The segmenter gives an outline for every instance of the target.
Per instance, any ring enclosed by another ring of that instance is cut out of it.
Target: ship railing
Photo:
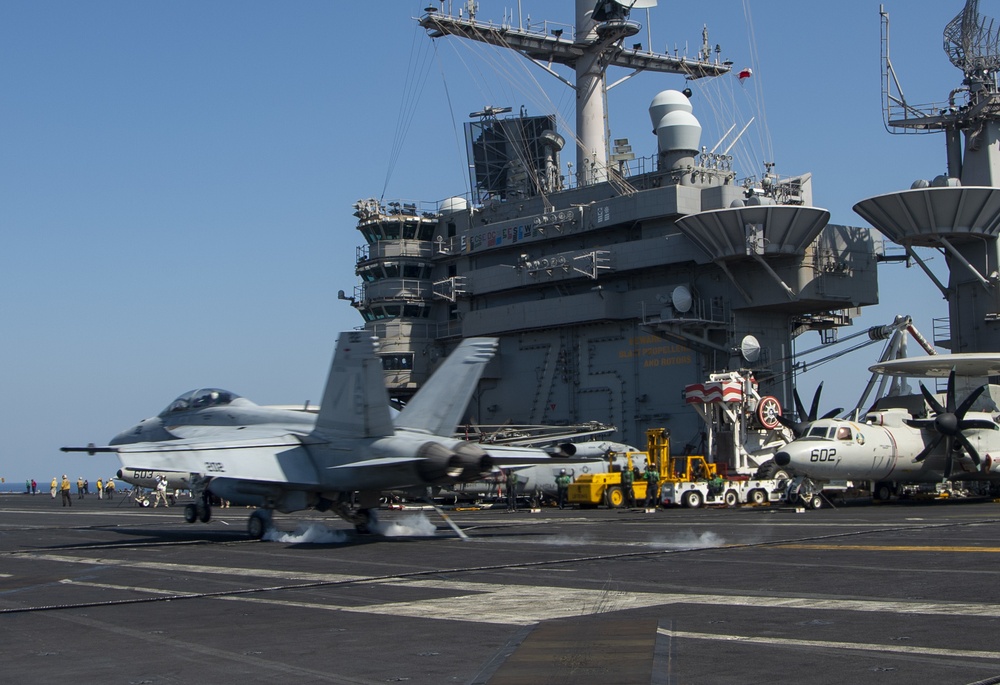
[[[904,101],[890,98],[887,105],[886,118],[886,127],[893,133],[929,133],[940,129],[941,118],[953,111],[954,107],[946,102],[939,102],[924,104],[912,105]]]
[[[437,324],[437,330],[435,336],[438,339],[461,337],[463,331],[462,322],[456,319]]]
[[[431,300],[434,296],[432,285],[429,281],[413,279],[395,279],[391,278],[369,283],[365,283],[357,287],[356,291],[360,290],[358,301],[369,303],[390,300]]]
[[[431,244],[427,241],[404,239],[382,241],[372,244],[365,244],[357,248],[357,263],[378,259],[402,257],[424,258],[428,259],[432,257],[432,251]]]
[[[951,347],[951,334],[950,317],[937,317],[932,319],[932,334],[935,346],[949,348]]]
[[[571,43],[575,42],[575,26],[568,24],[546,20],[531,22],[529,16],[527,23],[523,26],[515,25],[513,12],[500,23],[493,20],[482,21],[475,18],[475,14],[471,14],[467,17],[461,14],[455,15],[449,5],[449,11],[439,11],[435,7],[433,12],[427,12],[419,18],[421,25],[427,28],[427,24],[431,24],[435,18],[446,19],[448,23],[461,27],[483,29],[495,32],[499,31],[505,34],[513,33],[525,36],[542,36],[550,39],[561,39]],[[464,7],[465,3],[461,3],[460,8]]]
[[[436,217],[440,206],[440,202],[434,202],[404,199],[396,199],[385,202],[371,198],[356,202],[354,206],[356,211],[354,213],[361,223],[389,216],[406,216],[430,218]]]
[[[408,349],[418,349],[415,345],[431,342],[436,338],[439,325],[435,323],[401,320],[385,320],[372,324],[369,329],[382,341],[393,342],[404,341]]]
[[[725,301],[720,298],[714,298],[707,302],[701,297],[693,296],[689,310],[678,313],[670,303],[663,304],[657,303],[647,306],[645,301],[641,301],[641,318],[644,325],[654,325],[660,323],[704,323],[716,325],[726,325],[730,320],[731,312]]]

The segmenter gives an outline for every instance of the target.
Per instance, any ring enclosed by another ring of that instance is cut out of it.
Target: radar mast
[[[682,74],[691,79],[724,74],[730,71],[730,64],[712,60],[704,48],[696,59],[644,50],[638,42],[630,48],[623,45],[624,39],[638,33],[642,26],[630,18],[631,9],[654,7],[656,0],[576,0],[576,22],[569,32],[562,28],[545,29],[555,24],[541,22],[542,31],[510,25],[482,21],[476,18],[474,2],[464,17],[462,9],[455,15],[429,7],[418,22],[434,38],[451,35],[515,50],[577,91],[576,126],[577,167],[580,186],[608,181],[608,142],[606,132],[605,72],[609,65],[632,69],[635,74],[643,71]],[[554,62],[575,68],[575,84],[557,75],[549,65]]]

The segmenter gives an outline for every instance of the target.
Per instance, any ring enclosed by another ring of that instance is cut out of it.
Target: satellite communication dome
[[[653,99],[649,107],[649,112],[654,128],[658,126],[659,120],[669,112],[677,110],[692,112],[693,108],[689,100],[682,92],[675,90],[665,90],[657,94]]]
[[[440,207],[440,214],[447,214],[464,211],[468,208],[468,203],[465,198],[456,196],[443,200]]]
[[[684,152],[694,154],[699,150],[702,128],[698,120],[692,113],[692,107],[687,97],[681,92],[674,90],[667,90],[656,94],[649,107],[649,113],[658,141],[658,148],[660,153]]]

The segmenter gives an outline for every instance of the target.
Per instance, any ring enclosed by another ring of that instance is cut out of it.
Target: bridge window
[[[388,371],[405,370],[411,370],[413,367],[413,354],[397,354],[393,355],[381,355],[383,369]]]

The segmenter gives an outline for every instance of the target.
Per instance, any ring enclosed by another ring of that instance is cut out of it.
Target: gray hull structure
[[[705,424],[685,402],[684,386],[703,382],[711,372],[749,368],[761,390],[789,407],[795,366],[793,341],[810,330],[831,343],[862,306],[877,303],[877,253],[870,229],[829,225],[829,212],[813,206],[810,174],[784,179],[768,173],[752,182],[739,179],[727,156],[706,153],[696,140],[701,129],[685,96],[675,90],[656,94],[650,110],[659,143],[645,158],[634,158],[623,140],[606,163],[571,135],[578,148],[576,177],[559,174],[562,137],[555,132],[555,117],[501,116],[503,111],[488,107],[466,126],[474,190],[471,198],[454,198],[428,206],[367,200],[357,203],[358,228],[367,243],[359,249],[357,271],[361,281],[351,300],[378,339],[391,395],[406,400],[430,374],[440,358],[463,337],[499,336],[499,354],[488,367],[470,407],[471,420],[480,423],[566,424],[598,421],[618,426],[617,440],[641,445],[647,428],[669,426],[678,451],[685,444],[700,449]],[[581,60],[645,68],[612,34],[629,16],[593,19],[593,3],[580,1],[574,35],[538,34],[507,26],[503,44],[541,61],[554,60],[577,67],[579,92]],[[455,35],[497,44],[495,24],[434,12],[419,19],[433,36]],[[707,50],[696,61],[641,51],[657,68],[694,78],[726,73],[729,65],[711,60]]]

